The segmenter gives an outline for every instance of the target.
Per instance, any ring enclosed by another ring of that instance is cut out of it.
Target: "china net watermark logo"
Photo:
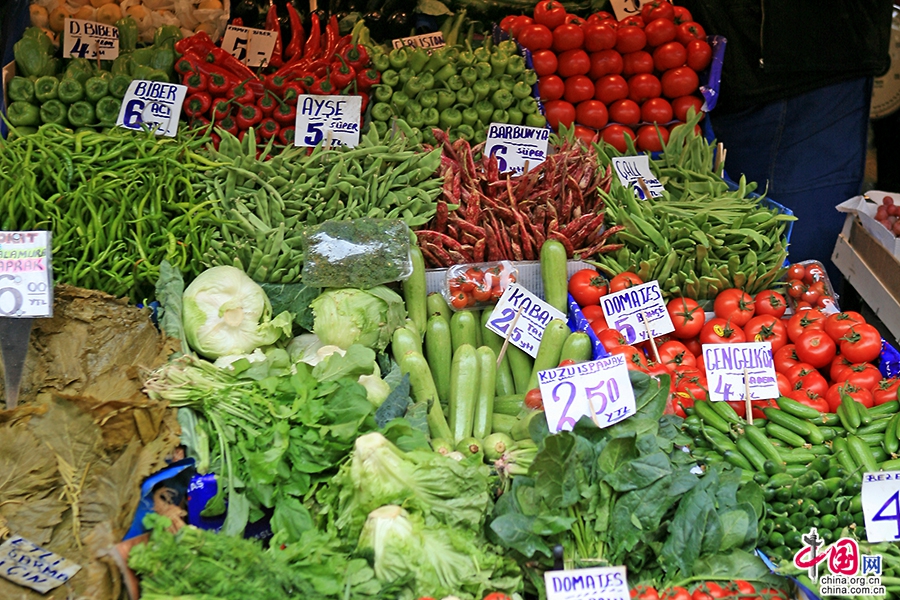
[[[793,562],[798,569],[806,569],[811,580],[819,585],[819,596],[886,596],[886,588],[881,584],[882,555],[860,555],[858,543],[851,538],[842,538],[830,545],[825,545],[824,541],[818,534],[816,528],[812,528],[808,534],[802,536],[803,547],[794,555]]]

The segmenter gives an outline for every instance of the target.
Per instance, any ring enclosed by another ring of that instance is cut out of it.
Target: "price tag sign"
[[[119,33],[116,27],[93,21],[67,18],[65,22],[63,48],[65,57],[96,59],[107,60],[113,60],[119,56]]]
[[[543,128],[495,123],[490,123],[488,130],[485,148],[486,153],[497,158],[500,173],[511,171],[518,174],[525,172],[526,162],[529,169],[534,167],[546,160],[550,130]]]
[[[589,416],[599,428],[605,428],[636,414],[636,404],[624,355],[618,354],[596,360],[538,372],[538,379],[549,429],[553,432],[572,429],[582,416]]]
[[[359,95],[331,95],[327,96],[311,95],[299,95],[298,99],[294,142],[294,146],[314,147],[324,140],[330,140],[331,145],[354,147],[359,144],[362,99]]]
[[[442,47],[446,44],[442,32],[439,31],[434,33],[396,39],[392,40],[393,48],[410,47],[432,49]]]
[[[527,290],[517,284],[509,284],[493,310],[486,324],[486,328],[506,339],[511,326],[513,331],[509,335],[510,343],[535,358],[545,327],[554,319],[566,319],[566,315]]]
[[[778,388],[770,342],[751,342],[728,344],[702,344],[702,351],[709,387],[709,400],[714,401],[732,401],[745,400],[745,370],[749,386],[750,400],[761,400],[777,398],[781,395]]]
[[[867,538],[870,543],[887,542],[895,542],[900,541],[900,471],[887,471],[886,472],[870,473],[863,474],[862,491],[862,502]]]
[[[177,134],[179,118],[187,90],[184,85],[142,80],[134,80],[130,85],[123,100],[115,125],[134,130],[140,130],[146,126],[157,135],[173,137]]]
[[[0,576],[19,585],[35,590],[41,593],[45,593],[67,582],[81,570],[81,566],[63,557],[41,547],[20,536],[14,535],[0,546]]]
[[[674,331],[674,326],[668,313],[657,280],[649,282],[603,296],[601,306],[609,327],[618,330],[625,338],[629,345],[663,335]],[[646,317],[647,325],[643,324]]]
[[[620,21],[629,17],[639,15],[641,7],[644,3],[651,1],[649,0],[611,0],[612,8],[617,20]]]
[[[623,565],[616,567],[598,567],[559,571],[548,571],[544,573],[547,600],[630,600],[630,592],[627,584],[626,569]]]
[[[613,168],[623,186],[627,187],[630,185],[634,187],[635,194],[641,199],[647,199],[643,188],[647,188],[651,197],[661,197],[664,190],[663,186],[650,169],[649,159],[647,155],[612,158]]]
[[[249,67],[258,67],[267,65],[272,55],[277,39],[277,32],[267,30],[230,25],[226,29],[223,37],[221,47]]]
[[[44,231],[10,232],[0,231],[0,317],[24,318],[37,317],[51,317],[53,307],[50,262],[50,232]]]

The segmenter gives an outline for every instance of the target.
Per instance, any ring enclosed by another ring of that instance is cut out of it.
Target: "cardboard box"
[[[900,238],[895,237],[887,228],[875,220],[875,216],[878,206],[881,206],[884,197],[893,195],[900,205],[900,194],[875,191],[871,191],[864,195],[852,198],[838,205],[836,210],[858,217],[862,227],[895,257],[900,258]]]

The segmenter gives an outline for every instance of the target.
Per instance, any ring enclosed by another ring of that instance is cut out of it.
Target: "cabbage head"
[[[367,290],[361,290],[353,288],[330,289],[318,296],[311,304],[314,314],[314,332],[324,344],[337,346],[346,350],[353,344],[359,344],[377,350],[383,350],[388,344],[395,329],[405,324],[406,312],[403,298],[383,285]]]

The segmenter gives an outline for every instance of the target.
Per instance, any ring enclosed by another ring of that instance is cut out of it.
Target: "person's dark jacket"
[[[883,74],[889,67],[888,47],[892,14],[892,1],[886,0],[683,0],[679,3],[686,7],[707,32],[725,36],[727,41],[717,112],[736,112],[766,102],[782,99],[853,78]]]

